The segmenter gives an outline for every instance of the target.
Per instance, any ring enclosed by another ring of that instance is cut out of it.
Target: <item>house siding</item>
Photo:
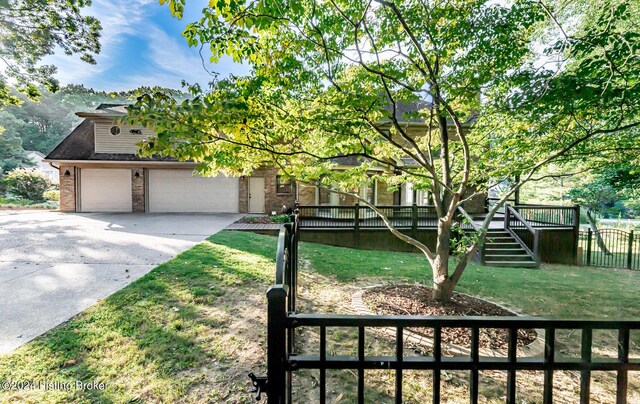
[[[146,138],[154,134],[150,129],[119,124],[113,120],[96,120],[94,124],[95,148],[95,153],[112,153],[135,154],[138,148],[136,144]],[[110,133],[110,128],[115,125],[119,126],[121,130],[120,134],[115,136]],[[130,133],[131,130],[141,130],[141,134]]]

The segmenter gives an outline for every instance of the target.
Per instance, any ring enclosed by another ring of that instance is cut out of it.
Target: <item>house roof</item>
[[[44,157],[44,154],[38,151],[29,150],[25,150],[25,152],[27,155],[34,154],[42,158]]]
[[[126,107],[130,104],[100,104],[96,109],[88,111],[77,112],[76,115],[80,117],[86,118],[107,117],[119,117],[127,114]]]
[[[53,160],[51,161],[66,160],[101,161],[162,161],[177,162],[178,160],[174,158],[168,157],[153,156],[152,158],[141,157],[135,154],[107,153],[95,153],[95,144],[93,122],[89,119],[85,119],[82,123],[75,128],[57,147],[46,156],[45,160]]]

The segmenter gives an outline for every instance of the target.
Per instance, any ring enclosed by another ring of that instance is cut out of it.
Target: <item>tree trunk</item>
[[[446,303],[450,301],[452,297],[455,285],[453,283],[450,279],[447,279],[442,282],[438,283],[434,282],[432,296],[433,299],[442,303]]]
[[[431,263],[433,272],[433,288],[432,299],[442,302],[448,302],[452,297],[454,286],[455,286],[449,277],[449,269],[450,237],[450,222],[446,221],[440,220],[438,224],[438,235],[436,247],[435,256]]]
[[[587,219],[591,228],[596,239],[597,244],[601,251],[606,255],[613,255],[608,249],[597,227],[595,220],[591,215],[591,211],[587,209],[586,213]]]

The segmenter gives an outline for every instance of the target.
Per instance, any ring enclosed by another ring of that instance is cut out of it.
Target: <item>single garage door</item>
[[[237,213],[239,209],[239,182],[237,178],[220,175],[213,177],[203,177],[196,175],[190,170],[149,170],[149,212],[204,212]]]
[[[80,203],[81,212],[132,212],[131,170],[118,169],[82,169],[80,173],[81,178],[80,187],[81,194]]]

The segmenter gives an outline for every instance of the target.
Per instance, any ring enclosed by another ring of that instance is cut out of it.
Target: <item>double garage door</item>
[[[238,212],[239,183],[237,178],[220,175],[216,177],[206,177],[194,176],[191,170],[149,170],[147,179],[148,183],[146,187],[147,197],[147,212],[194,212],[213,213],[218,212],[233,213]],[[132,212],[132,177],[131,170],[119,169],[81,169],[81,209],[85,212]]]

